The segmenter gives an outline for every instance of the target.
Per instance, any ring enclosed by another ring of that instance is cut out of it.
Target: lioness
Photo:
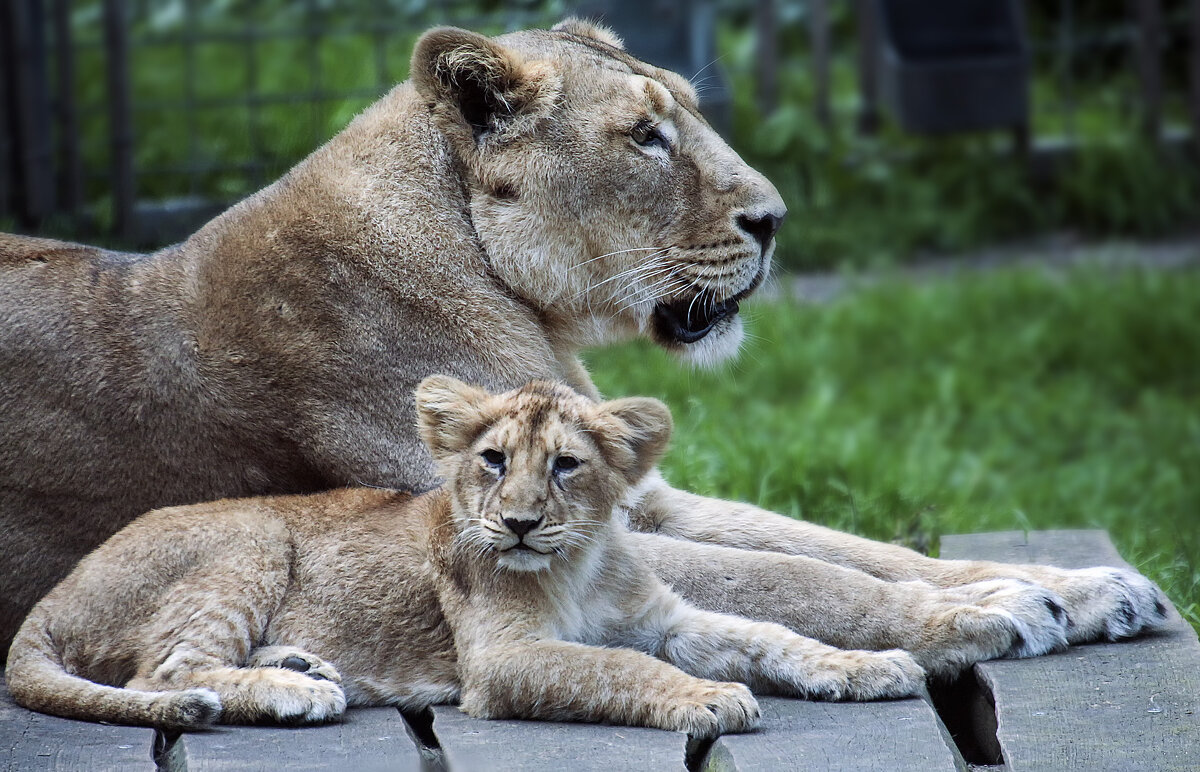
[[[598,397],[577,355],[582,347],[641,334],[701,363],[733,354],[742,336],[738,305],[765,277],[785,208],[775,188],[734,153],[700,116],[694,90],[683,78],[631,58],[609,31],[570,20],[550,30],[522,31],[491,39],[459,29],[432,29],[415,45],[409,81],[398,86],[280,180],[222,214],[184,242],[145,257],[17,236],[0,238],[0,628],[10,637],[28,609],[90,549],[148,509],[236,496],[309,492],[360,484],[423,492],[438,482],[432,460],[417,438],[412,391],[424,376],[444,372],[499,392],[536,379],[556,380]],[[1072,642],[1133,635],[1162,620],[1159,591],[1135,573],[1109,569],[1077,571],[937,560],[737,504],[678,492],[652,471],[627,498],[623,512],[643,536],[636,544],[661,578],[701,607],[778,623],[844,649],[908,649],[928,671],[947,674],[981,658],[1044,653]]]
[[[670,435],[670,413],[656,400],[632,398],[597,405],[562,385],[539,381],[497,397],[446,376],[425,379],[415,394],[420,427],[446,485],[422,496],[370,489],[344,489],[324,494],[225,501],[153,512],[133,522],[92,553],[33,612],[15,637],[6,678],[15,700],[26,707],[75,718],[195,729],[210,722],[321,722],[338,717],[348,704],[413,707],[458,700],[474,716],[562,719],[641,725],[705,735],[752,728],[758,708],[746,686],[793,695],[857,699],[910,695],[923,686],[924,673],[908,653],[837,650],[776,625],[696,609],[664,585],[639,558],[613,508],[656,463]]]

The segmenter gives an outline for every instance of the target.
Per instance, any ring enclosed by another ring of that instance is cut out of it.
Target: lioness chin
[[[13,642],[7,666],[8,687],[19,704],[59,716],[190,729],[213,722],[321,722],[339,718],[347,704],[413,707],[460,699],[464,710],[475,716],[599,721],[679,730],[702,736],[753,728],[759,709],[745,684],[776,693],[839,699],[907,696],[922,687],[924,672],[906,652],[840,651],[775,625],[695,609],[666,587],[630,549],[614,507],[652,467],[666,445],[671,421],[665,405],[645,398],[596,404],[561,385],[540,381],[498,397],[445,376],[425,380],[415,394],[422,431],[447,485],[419,498],[392,491],[352,489],[304,497],[234,500],[150,513],[114,535],[36,606]]]
[[[439,482],[432,459],[416,435],[413,390],[425,376],[446,372],[499,393],[536,379],[557,380],[590,397],[599,397],[578,355],[588,345],[642,336],[697,362],[734,354],[742,335],[738,306],[766,276],[785,207],[777,191],[709,128],[686,79],[634,59],[602,28],[572,19],[549,30],[520,31],[492,39],[459,29],[431,29],[414,47],[410,81],[399,85],[276,183],[239,203],[185,241],[150,255],[127,255],[61,242],[0,235],[0,638],[8,640],[33,604],[86,553],[148,509],[230,497],[303,493],[362,485],[426,492]],[[1163,621],[1159,590],[1135,572],[942,561],[734,503],[705,498],[672,488],[653,470],[628,494],[622,510],[637,531],[629,540],[659,576],[701,608],[775,622],[843,649],[907,649],[931,674],[950,675],[983,658],[1039,655],[1075,642],[1130,637]]]

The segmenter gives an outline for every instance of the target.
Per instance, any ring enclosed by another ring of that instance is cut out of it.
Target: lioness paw
[[[342,681],[341,676],[331,664],[313,654],[294,646],[269,646],[256,649],[249,656],[248,666],[253,668],[276,667],[298,672],[316,680],[327,680],[339,685]]]
[[[1040,585],[1014,579],[998,579],[974,583],[954,589],[955,594],[974,606],[981,607],[990,618],[965,609],[954,618],[965,635],[983,638],[990,632],[995,638],[998,650],[980,659],[1004,658],[1026,658],[1063,650],[1067,646],[1071,620],[1065,608],[1065,602],[1059,595]],[[988,647],[985,641],[979,640],[983,648]]]
[[[716,682],[703,682],[667,708],[664,728],[685,732],[696,737],[713,737],[721,734],[751,731],[757,725],[759,718],[759,707],[750,690],[744,684]]]
[[[1113,641],[1131,637],[1162,626],[1167,620],[1167,605],[1161,592],[1150,580],[1131,570],[1116,568],[1101,567],[1061,571],[1060,580],[1053,585],[1066,600],[1066,606],[1074,624],[1068,633],[1070,643],[1081,643],[1099,640]]]

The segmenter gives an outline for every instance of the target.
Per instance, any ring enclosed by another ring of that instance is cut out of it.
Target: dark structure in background
[[[579,0],[543,0],[414,2],[409,0],[261,0],[239,4],[186,0],[5,0],[0,5],[0,226],[128,246],[154,247],[179,239],[224,206],[271,181],[329,136],[337,106],[346,117],[402,79],[414,35],[434,24],[454,24],[492,33],[552,23],[570,10],[600,17],[624,37],[632,53],[695,79],[711,122],[728,134],[732,98],[715,49],[717,23],[734,17],[754,26],[754,95],[763,117],[778,103],[779,25],[799,18],[806,28],[813,115],[824,132],[838,131],[832,103],[833,26],[849,11],[858,33],[859,130],[876,132],[885,111],[913,131],[951,131],[997,126],[1028,127],[1028,64],[1021,84],[1018,76],[1031,51],[1053,61],[1056,102],[1035,106],[1063,113],[1066,130],[1058,148],[1072,141],[1072,71],[1099,46],[1111,51],[1113,35],[1076,35],[1073,17],[1076,0],[1062,0],[1039,11],[1050,20],[1050,33],[1023,43],[1019,0],[854,0],[847,5],[824,0]],[[1194,127],[1200,126],[1200,0],[1187,0],[1164,17],[1162,0],[1129,0],[1116,45],[1130,50],[1128,99],[1152,143],[1164,139],[1162,50],[1168,34],[1190,42],[1188,107]],[[206,87],[204,57],[211,48],[240,63],[241,80],[234,91],[214,95]],[[168,50],[180,71],[176,86],[147,96],[138,78]],[[363,74],[353,85],[328,75],[340,43],[355,38]],[[263,115],[283,110],[297,136],[287,149],[264,129]],[[166,154],[145,155],[147,134],[170,117],[176,120]],[[285,46],[290,77],[282,90],[267,90],[265,72]],[[178,14],[170,25],[155,22],[166,9]],[[90,78],[90,101],[81,98],[80,81]],[[237,138],[236,149],[210,147]],[[1200,130],[1191,134],[1200,153]]]
[[[914,133],[931,134],[1011,128],[1026,132],[1029,123],[1030,55],[1022,11],[1017,0],[875,0],[874,7],[879,31],[876,48],[871,54],[878,72],[882,101],[903,129]]]

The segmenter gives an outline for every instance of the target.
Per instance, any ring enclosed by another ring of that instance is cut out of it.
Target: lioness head
[[[415,49],[411,68],[414,86],[426,101],[436,126],[447,136],[467,179],[473,224],[495,272],[519,295],[552,323],[551,327],[578,345],[612,339],[620,334],[647,333],[662,345],[700,361],[719,359],[736,351],[743,333],[737,305],[767,276],[776,231],[787,210],[775,188],[728,147],[699,113],[696,91],[683,77],[632,58],[610,31],[570,19],[549,30],[522,31],[491,39],[455,27],[434,29],[422,36]]]
[[[672,421],[667,407],[653,398],[629,398],[597,404],[558,384],[541,380],[497,396],[443,375],[425,378],[416,391],[420,431],[438,465],[462,528],[462,537],[482,550],[497,553],[499,566],[510,570],[535,571],[550,568],[556,559],[573,561],[610,525],[614,504],[653,467],[667,444]]]

